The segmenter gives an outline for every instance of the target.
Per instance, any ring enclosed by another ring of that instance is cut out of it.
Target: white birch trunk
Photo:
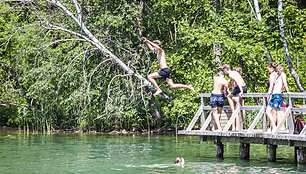
[[[254,5],[257,18],[261,23],[262,21],[259,5],[258,0],[254,0]]]
[[[292,60],[291,60],[288,46],[286,38],[284,29],[284,25],[282,16],[281,12],[283,9],[282,4],[282,0],[278,0],[278,16],[279,24],[281,35],[283,41],[286,57],[289,69],[292,76],[294,78],[298,88],[301,92],[305,91],[305,90],[302,84],[298,75],[294,69],[292,64]]]

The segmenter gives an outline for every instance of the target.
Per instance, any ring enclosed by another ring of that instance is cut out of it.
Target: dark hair
[[[162,44],[160,40],[155,40],[152,42],[158,45],[158,46],[162,48]]]
[[[276,67],[280,64],[274,62],[270,62],[268,66],[269,67],[273,68],[274,70],[275,71],[276,71]]]
[[[230,70],[230,66],[228,64],[224,64],[222,67],[223,72],[225,70],[229,71]]]
[[[174,164],[178,164],[183,162],[184,159],[181,157],[177,157],[174,163]]]
[[[221,68],[219,71],[221,74],[222,75],[223,75],[224,77],[225,73]]]

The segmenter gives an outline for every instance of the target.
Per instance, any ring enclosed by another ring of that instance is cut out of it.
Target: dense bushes
[[[197,93],[192,93],[188,90],[183,89],[169,90],[162,79],[158,81],[164,91],[176,98],[170,104],[159,97],[154,100],[141,82],[132,76],[127,74],[117,65],[93,46],[75,35],[56,30],[50,30],[42,27],[37,24],[41,17],[48,18],[49,23],[83,34],[79,27],[62,11],[42,1],[35,3],[18,4],[14,2],[1,2],[0,31],[0,55],[1,103],[8,106],[0,106],[1,120],[0,125],[27,127],[39,131],[57,129],[68,129],[75,127],[82,129],[111,130],[117,129],[136,130],[166,128],[177,128],[187,126],[200,104],[198,93],[209,93],[212,89],[212,78],[218,71],[218,57],[222,63],[243,67],[243,74],[249,88],[249,92],[266,92],[267,69],[268,61],[265,53],[269,52],[273,60],[286,66],[286,59],[278,25],[277,12],[277,1],[260,1],[263,22],[257,21],[253,14],[247,1],[208,1],[204,0],[188,1],[171,1],[167,0],[157,1],[100,1],[82,1],[82,19],[89,29],[107,48],[121,59],[124,63],[144,77],[159,69],[154,53],[149,52],[145,45],[140,41],[140,34],[151,40],[159,39],[163,42],[168,64],[171,70],[174,82],[193,84]],[[301,1],[288,0],[284,4],[284,16],[287,38],[293,63],[300,77],[304,83],[306,38],[304,29],[306,25],[305,7]],[[295,82],[286,68],[290,90],[297,92]],[[76,14],[73,3],[63,1],[65,6]],[[223,53],[219,54],[214,51],[215,45],[220,45]]]

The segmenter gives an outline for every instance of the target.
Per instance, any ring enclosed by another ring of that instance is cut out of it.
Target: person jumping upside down
[[[154,79],[163,77],[166,81],[170,87],[171,89],[178,88],[187,88],[195,92],[194,88],[190,85],[178,84],[174,84],[173,80],[171,78],[170,74],[170,70],[167,65],[166,60],[166,58],[164,50],[162,48],[162,44],[159,40],[155,40],[152,42],[147,39],[144,37],[142,37],[143,42],[146,43],[150,50],[157,52],[157,59],[161,70],[153,73],[148,76],[148,79],[153,85],[156,89],[156,92],[152,95],[154,96],[158,95],[163,92],[162,91],[157,84],[156,80]]]

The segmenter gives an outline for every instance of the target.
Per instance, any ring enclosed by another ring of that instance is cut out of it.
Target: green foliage
[[[47,18],[49,23],[83,34],[78,25],[61,10],[42,1],[32,4],[23,5],[12,2],[1,2],[0,14],[0,77],[1,81],[0,96],[2,104],[16,104],[0,107],[1,120],[0,125],[19,126],[40,131],[55,129],[68,129],[75,127],[82,129],[113,130],[157,129],[161,127],[181,128],[188,125],[200,104],[199,93],[209,93],[212,89],[213,76],[217,74],[218,70],[216,56],[220,56],[221,63],[243,67],[243,74],[250,92],[267,92],[267,87],[265,83],[269,75],[267,69],[268,61],[265,56],[268,49],[274,61],[287,66],[287,62],[278,24],[277,11],[277,1],[259,1],[263,22],[257,21],[247,1],[221,1],[215,5],[212,1],[202,0],[189,1],[157,0],[143,1],[143,7],[139,1],[128,1],[120,0],[112,1],[103,0],[79,1],[82,11],[82,20],[87,27],[104,46],[117,56],[127,65],[144,77],[151,73],[159,70],[155,53],[149,52],[146,46],[140,40],[139,31],[150,40],[158,39],[162,41],[174,82],[178,83],[191,84],[195,87],[196,93],[183,89],[170,90],[162,79],[157,81],[161,88],[176,99],[168,103],[163,101],[160,97],[156,97],[155,104],[151,102],[151,94],[144,88],[142,83],[132,76],[127,74],[117,65],[88,42],[63,39],[81,39],[76,36],[59,30],[48,30],[37,25],[30,25],[42,18]],[[294,67],[297,71],[305,88],[305,60],[306,37],[305,33],[306,23],[305,9],[300,1],[289,0],[284,2],[283,14],[286,34]],[[294,80],[286,67],[289,87],[291,91],[298,92]],[[63,1],[63,5],[73,13],[77,13],[71,1]],[[215,44],[220,44],[222,49],[222,55],[213,54]],[[153,113],[158,110],[163,118],[158,120]],[[249,105],[255,101],[246,101]]]

